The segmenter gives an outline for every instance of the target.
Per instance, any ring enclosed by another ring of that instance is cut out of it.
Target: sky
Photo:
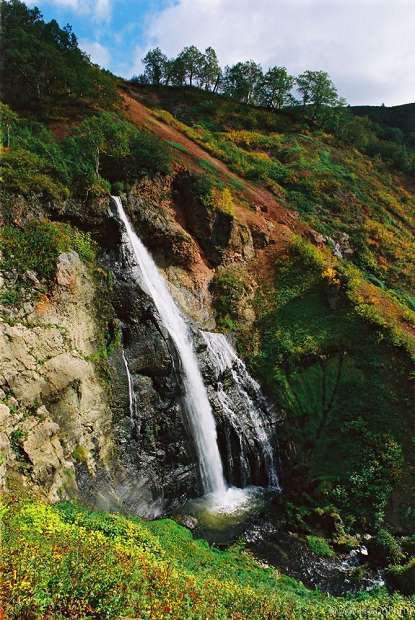
[[[80,44],[94,62],[125,78],[142,73],[142,59],[148,49],[158,45],[168,56],[174,56],[186,45],[195,45],[203,50],[210,45],[216,49],[222,66],[242,60],[254,59],[265,68],[274,65],[285,66],[294,76],[307,69],[328,71],[339,92],[352,105],[397,105],[415,101],[415,0],[36,0],[26,0],[28,5],[38,5],[47,21],[54,18],[62,25],[71,24]]]

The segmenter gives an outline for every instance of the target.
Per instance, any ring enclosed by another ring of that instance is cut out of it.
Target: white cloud
[[[110,21],[112,9],[112,0],[28,0],[26,3],[30,5],[35,5],[39,6],[47,4],[61,8],[69,9],[80,15],[89,15],[100,22]]]
[[[96,18],[100,21],[108,21],[111,16],[111,0],[97,0],[93,3],[95,6],[95,12]]]
[[[80,48],[86,52],[90,56],[92,61],[97,64],[105,68],[107,68],[110,63],[111,59],[110,53],[107,48],[102,45],[98,42],[85,40],[80,40],[79,43]]]
[[[148,47],[159,45],[167,54],[175,54],[186,45],[194,44],[201,48],[211,45],[216,49],[223,64],[236,62],[241,59],[253,58],[264,65],[283,64],[295,75],[306,69],[322,69],[329,72],[342,95],[352,104],[364,103],[393,105],[415,100],[415,4],[414,0],[306,0],[178,0],[149,18],[145,44],[135,48],[135,58],[142,57]],[[131,71],[137,73],[140,69],[140,64],[136,59]]]

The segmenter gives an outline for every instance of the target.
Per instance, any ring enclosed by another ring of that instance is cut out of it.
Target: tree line
[[[141,75],[133,77],[132,81],[142,84],[173,86],[192,86],[212,92],[223,94],[244,103],[258,105],[277,110],[290,106],[301,105],[312,111],[312,116],[317,117],[323,108],[341,106],[346,102],[338,96],[336,87],[326,72],[306,70],[296,77],[289,74],[285,66],[274,66],[264,71],[260,64],[250,60],[221,68],[216,52],[212,47],[206,48],[205,52],[201,52],[195,45],[184,47],[177,57],[169,59],[158,46],[149,50],[143,59],[144,71]]]
[[[37,7],[31,8],[19,0],[0,0],[0,12],[1,34],[0,40],[1,66],[1,75],[0,79],[2,100],[18,110],[33,110],[46,112],[59,103],[66,105],[71,102],[82,103],[97,103],[109,107],[117,98],[115,79],[109,73],[102,70],[91,62],[87,55],[79,48],[77,39],[70,26],[60,27],[56,20],[45,22],[41,13]]]

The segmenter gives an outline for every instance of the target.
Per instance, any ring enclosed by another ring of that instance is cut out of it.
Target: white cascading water
[[[134,394],[132,378],[129,369],[127,359],[126,360],[124,349],[122,352],[122,356],[124,363],[126,371],[128,383],[129,406],[130,416],[132,417],[134,416],[135,408],[135,398]]]
[[[182,364],[185,408],[197,450],[202,482],[205,493],[211,493],[218,497],[226,495],[227,487],[224,479],[222,463],[217,443],[216,425],[193,347],[190,334],[185,322],[151,256],[134,231],[123,208],[120,198],[112,196],[117,208],[118,215],[125,228],[126,238],[136,261],[143,287],[152,298],[164,325],[175,345]]]
[[[227,338],[224,334],[208,332],[201,332],[207,345],[210,356],[214,363],[219,375],[229,369],[234,383],[237,387],[240,400],[249,416],[262,452],[267,471],[269,486],[279,490],[279,485],[273,450],[270,441],[270,431],[268,422],[263,412],[268,410],[259,385],[248,372],[244,363],[238,356]],[[222,406],[228,413],[230,419],[238,415],[238,404],[233,403],[224,390],[220,383],[217,392]],[[262,408],[256,406],[250,394],[255,395],[256,403],[262,403]],[[243,446],[241,442],[241,459],[243,465]]]

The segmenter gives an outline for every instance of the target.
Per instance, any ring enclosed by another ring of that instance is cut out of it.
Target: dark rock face
[[[179,357],[169,335],[163,325],[152,300],[141,288],[133,268],[134,263],[127,244],[113,248],[107,255],[108,265],[115,277],[114,308],[122,327],[122,340],[124,355],[120,350],[113,362],[119,379],[114,385],[114,403],[116,423],[120,438],[119,447],[120,459],[125,470],[129,471],[128,482],[119,481],[118,486],[125,492],[124,505],[127,509],[136,506],[143,512],[143,504],[163,512],[170,512],[180,507],[188,498],[202,495],[197,458],[183,403],[183,387]],[[241,393],[234,370],[219,368],[217,361],[209,354],[203,334],[194,326],[189,325],[217,426],[219,447],[223,462],[226,479],[231,483],[240,486],[249,484],[266,485],[270,483],[267,471],[268,466],[251,411],[260,416],[270,414],[253,385],[244,385],[250,393]],[[127,372],[129,372],[133,396],[131,401]],[[233,410],[225,404],[232,401]]]
[[[122,342],[125,358],[131,378],[134,395],[133,403],[129,403],[128,377],[121,350],[113,361],[118,379],[114,385],[114,403],[117,430],[120,438],[119,455],[123,468],[129,472],[125,503],[126,508],[136,507],[142,515],[144,504],[150,513],[155,506],[155,513],[173,510],[190,497],[200,492],[197,460],[181,402],[183,397],[179,361],[168,334],[162,324],[152,300],[139,286],[131,273],[127,249],[118,247],[108,255],[108,262],[115,277],[114,306],[122,327]]]
[[[217,266],[225,262],[229,259],[234,259],[236,254],[241,259],[249,259],[253,257],[254,251],[252,236],[250,230],[245,226],[236,221],[232,215],[223,211],[210,208],[199,200],[194,190],[192,177],[189,173],[185,172],[176,176],[173,189],[177,209],[181,216],[185,228],[196,238],[208,261],[213,266]]]
[[[174,210],[170,199],[171,193],[171,182],[169,178],[164,178],[151,181],[145,180],[133,187],[128,196],[129,214],[139,235],[146,240],[146,244],[149,249],[157,258],[158,265],[174,265],[186,268],[192,264],[198,251],[196,243],[192,238],[174,219]]]

